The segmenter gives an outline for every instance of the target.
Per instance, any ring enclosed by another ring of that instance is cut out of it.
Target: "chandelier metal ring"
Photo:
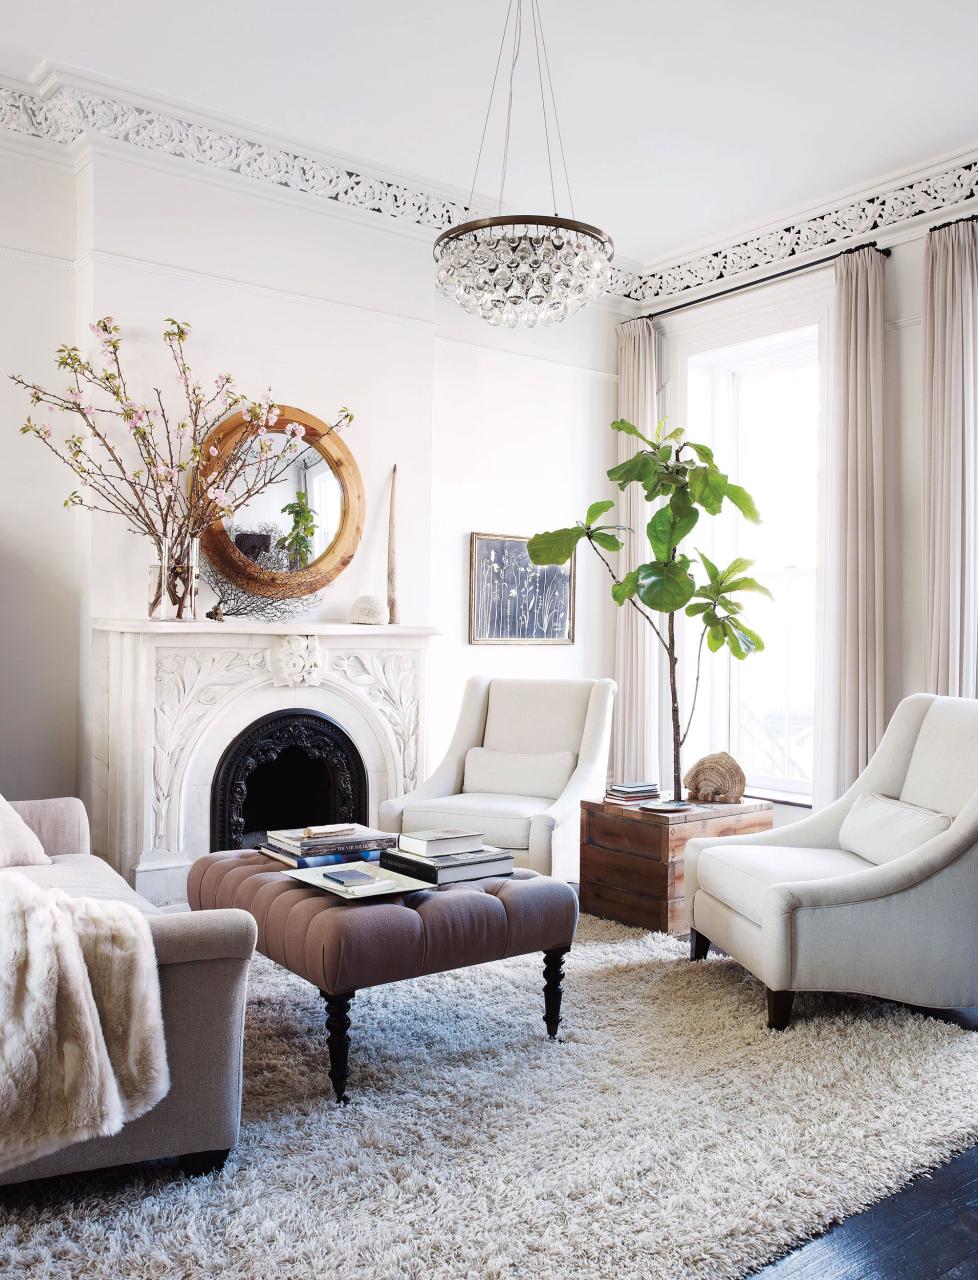
[[[439,234],[434,243],[433,255],[436,262],[440,261],[446,244],[452,240],[470,233],[495,227],[520,227],[543,226],[570,231],[593,239],[606,246],[609,262],[614,252],[613,240],[607,233],[594,225],[570,218],[532,214],[504,215],[472,220],[449,227]]]

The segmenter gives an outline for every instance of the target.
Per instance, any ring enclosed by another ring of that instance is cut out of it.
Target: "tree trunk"
[[[680,759],[681,751],[681,731],[677,676],[677,661],[675,626],[675,614],[671,612],[668,615],[668,653],[673,741],[673,800],[682,800],[681,767]]]

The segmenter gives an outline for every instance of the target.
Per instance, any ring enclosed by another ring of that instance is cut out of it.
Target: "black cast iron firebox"
[[[351,737],[334,721],[323,714],[302,708],[268,714],[249,725],[225,750],[215,772],[211,789],[211,851],[260,845],[270,829],[334,822],[367,821],[368,793],[365,765]]]

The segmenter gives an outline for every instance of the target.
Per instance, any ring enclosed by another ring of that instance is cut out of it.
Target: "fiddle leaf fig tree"
[[[586,541],[604,564],[612,580],[611,595],[617,605],[634,608],[654,632],[668,659],[673,747],[673,796],[681,798],[681,754],[695,710],[704,644],[713,653],[725,648],[739,661],[765,648],[759,635],[743,621],[742,593],[772,594],[748,573],[753,562],[737,557],[722,570],[700,551],[688,555],[683,545],[694,534],[702,513],[716,517],[728,501],[750,522],[760,521],[752,496],[720,469],[710,448],[687,439],[682,427],[665,434],[662,421],[651,439],[626,420],[612,422],[612,430],[635,437],[644,447],[606,473],[622,492],[634,483],[641,486],[652,513],[645,529],[652,557],[619,577],[605,554],[621,551],[623,525],[603,522],[616,505],[611,499],[594,502],[577,525],[535,535],[528,543],[529,558],[538,565],[567,563],[579,543]],[[680,711],[675,614],[681,610],[702,625],[697,647],[695,684],[689,712],[683,727]]]

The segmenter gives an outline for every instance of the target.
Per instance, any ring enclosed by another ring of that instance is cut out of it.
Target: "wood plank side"
[[[591,812],[588,822],[588,843],[608,849],[627,852],[656,861],[664,861],[664,841],[668,833],[668,828],[653,826],[631,815],[627,816],[602,812]]]
[[[612,850],[592,845],[585,845],[581,852],[581,883],[589,885],[600,884],[663,899],[668,895],[670,865],[619,850]]]
[[[688,841],[693,838],[706,837],[713,839],[731,835],[737,835],[770,830],[773,825],[773,814],[769,811],[750,814],[733,815],[723,818],[715,818],[696,823],[685,824],[681,827],[670,829],[668,833],[669,851],[670,859],[679,856]]]
[[[592,884],[588,886],[585,894],[582,885],[582,898],[581,907],[584,912],[632,926],[656,930],[668,929],[669,907],[666,901],[605,886]]]

